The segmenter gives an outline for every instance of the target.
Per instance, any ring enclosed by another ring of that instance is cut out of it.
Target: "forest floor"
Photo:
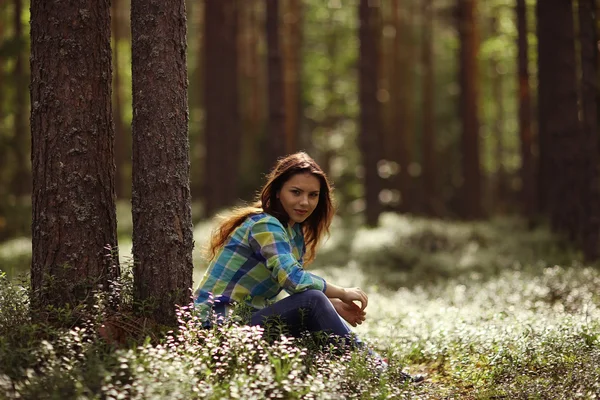
[[[522,220],[505,218],[481,223],[459,223],[383,214],[379,229],[367,229],[347,220],[336,219],[331,234],[310,270],[341,286],[360,286],[370,295],[366,321],[354,331],[391,362],[385,372],[359,351],[336,355],[332,349],[317,349],[312,338],[265,340],[261,331],[234,324],[211,330],[201,330],[193,313],[182,309],[180,329],[160,339],[139,340],[119,346],[106,344],[94,328],[106,322],[105,299],[99,297],[97,307],[87,327],[57,332],[32,324],[27,315],[27,293],[16,283],[0,277],[0,398],[128,398],[151,399],[231,398],[492,399],[595,399],[600,397],[600,267],[581,264],[579,255],[550,235],[545,229],[527,230]],[[426,382],[418,385],[403,383],[400,371],[427,374]],[[212,225],[198,222],[195,232],[197,246],[206,241]],[[196,283],[203,269],[198,250],[194,252]],[[120,238],[122,263],[127,266],[128,241]],[[124,282],[119,295],[127,296],[129,282]],[[5,244],[0,255],[10,253]]]

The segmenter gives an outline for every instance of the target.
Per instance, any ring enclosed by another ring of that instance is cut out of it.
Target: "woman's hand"
[[[368,297],[364,291],[357,287],[355,288],[347,288],[343,289],[343,294],[339,298],[345,303],[349,305],[356,305],[353,301],[357,301],[361,303],[361,310],[363,310],[367,307],[368,303]]]
[[[352,326],[355,327],[360,324],[364,321],[366,316],[366,312],[360,309],[356,304],[352,303],[348,304],[338,299],[330,299],[337,313]]]

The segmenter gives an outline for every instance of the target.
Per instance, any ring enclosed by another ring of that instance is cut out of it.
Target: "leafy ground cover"
[[[139,319],[127,318],[127,307],[131,300],[127,275],[113,290],[124,302],[120,314],[107,312],[111,296],[99,295],[93,309],[78,311],[87,321],[71,329],[60,330],[41,323],[33,324],[29,317],[27,290],[5,278],[0,278],[0,398],[137,398],[141,399],[302,398],[329,399],[349,398],[446,399],[594,399],[600,396],[600,269],[580,264],[579,257],[542,229],[527,231],[519,220],[504,219],[485,223],[454,223],[385,215],[379,229],[369,230],[338,220],[312,269],[339,284],[364,287],[370,296],[366,322],[355,331],[391,361],[389,369],[383,370],[361,352],[318,347],[314,337],[297,340],[266,334],[260,329],[231,324],[210,330],[201,329],[192,309],[180,309],[180,329],[160,335],[143,327]],[[100,325],[109,323],[130,327],[129,338],[119,345],[108,343],[98,335]],[[400,371],[428,374],[427,382],[417,385],[404,383]],[[60,310],[61,318],[68,322],[74,310]],[[199,225],[202,237],[210,230]]]

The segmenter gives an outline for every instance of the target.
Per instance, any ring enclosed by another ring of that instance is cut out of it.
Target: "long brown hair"
[[[277,194],[285,183],[296,174],[309,172],[320,180],[319,200],[315,209],[311,214],[302,224],[306,248],[304,263],[307,264],[314,260],[317,247],[324,235],[329,234],[329,229],[335,210],[332,199],[332,188],[325,174],[315,161],[306,152],[299,152],[279,159],[275,166],[267,176],[267,181],[260,192],[254,204],[250,206],[236,208],[231,214],[221,218],[219,225],[213,232],[207,252],[208,259],[212,260],[234,230],[243,223],[245,219],[252,215],[265,212],[275,217],[285,226],[289,221],[289,217],[278,199]]]

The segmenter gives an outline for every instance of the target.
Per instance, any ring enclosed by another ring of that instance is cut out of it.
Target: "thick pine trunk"
[[[113,150],[114,137],[110,104],[111,90],[110,8],[108,0],[90,0],[73,3],[31,0],[31,102],[33,191],[32,206],[32,262],[31,275],[34,307],[50,304],[59,306],[90,298],[90,293],[101,285],[106,289],[109,280],[118,276],[118,266],[112,268],[104,246],[117,244],[116,229]]]
[[[581,196],[582,203],[580,207],[580,233],[582,240],[583,251],[586,258],[591,261],[600,258],[600,184],[597,100],[598,92],[598,70],[597,66],[598,58],[596,45],[597,41],[596,25],[598,20],[595,12],[596,0],[579,0],[579,19],[581,46],[581,55],[582,77],[581,85],[583,118],[581,140],[581,157],[583,161]]]
[[[460,39],[460,73],[459,80],[461,89],[460,106],[460,113],[462,124],[462,170],[463,180],[461,201],[462,217],[469,219],[483,217],[481,183],[479,147],[478,85],[478,72],[477,63],[479,48],[476,17],[477,13],[476,0],[458,0],[458,27]]]
[[[273,166],[277,158],[285,155],[286,148],[285,137],[286,115],[285,116],[284,97],[283,66],[279,38],[279,0],[266,0],[266,20],[267,54],[268,62],[267,66],[268,86],[268,107],[269,111],[268,126],[267,130],[268,134],[269,153],[266,158],[269,160],[269,168]]]
[[[422,179],[423,185],[423,207],[427,215],[436,215],[438,199],[437,188],[437,181],[435,152],[435,89],[433,63],[433,0],[423,0],[423,40],[422,44],[423,92],[423,137],[422,141],[423,171]]]
[[[27,111],[26,88],[27,86],[25,81],[26,75],[24,60],[24,53],[21,48],[16,55],[15,63],[13,73],[13,78],[15,86],[15,94],[14,135],[13,147],[15,159],[15,172],[12,185],[13,193],[19,197],[29,195],[31,190],[31,177],[28,158],[29,152],[29,141],[28,127],[26,117]],[[25,39],[23,35],[23,25],[21,20],[23,9],[22,0],[14,0],[14,33],[16,38],[20,41]]]
[[[528,39],[526,3],[525,0],[517,0],[516,12],[517,18],[518,44],[518,61],[519,113],[519,124],[521,156],[521,164],[520,173],[522,186],[521,193],[521,199],[523,214],[530,219],[536,211],[536,183],[534,177],[533,140],[532,125],[531,121],[532,115],[528,63]]]
[[[232,205],[237,197],[240,144],[240,116],[238,108],[237,34],[238,28],[238,16],[236,0],[207,0],[205,4],[205,31],[204,86],[206,163],[204,192],[206,201],[205,210],[206,216],[210,216],[220,209]]]
[[[150,314],[159,323],[171,325],[176,323],[175,304],[189,304],[193,270],[192,259],[192,249],[193,245],[189,180],[189,162],[186,46],[186,20],[184,0],[165,0],[158,2],[151,0],[133,0],[131,9],[132,35],[133,128],[132,134],[133,142],[132,174],[133,180],[132,202],[134,273],[134,297],[137,302],[151,305]]]
[[[382,135],[381,106],[377,97],[378,85],[378,58],[380,42],[380,10],[378,5],[371,5],[370,0],[360,0],[359,7],[359,88],[360,122],[359,142],[361,151],[364,174],[364,189],[366,225],[371,226],[376,226],[382,208],[378,197],[382,187],[381,179],[378,173],[378,162],[380,162]]]
[[[578,116],[577,70],[575,52],[575,40],[572,2],[537,2],[539,34],[539,55],[540,155],[542,159],[541,169],[545,195],[552,226],[555,230],[567,234],[572,240],[576,239],[579,210],[578,190],[582,176],[579,137],[580,127]]]

